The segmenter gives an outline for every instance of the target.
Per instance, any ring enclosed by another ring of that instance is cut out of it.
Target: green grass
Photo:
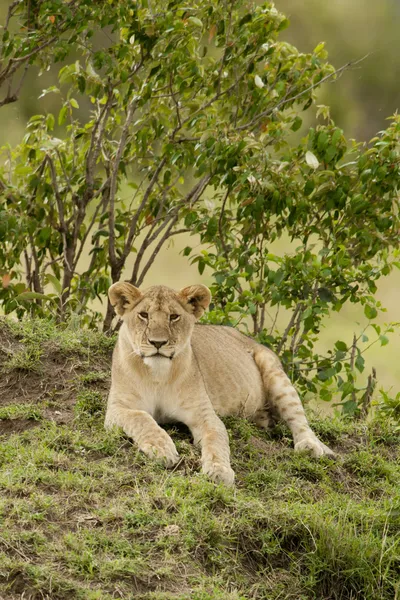
[[[235,490],[212,484],[200,472],[200,456],[184,427],[168,427],[184,460],[171,472],[144,457],[120,431],[105,432],[103,424],[112,342],[99,334],[59,330],[49,323],[27,322],[23,325],[0,322],[0,334],[13,353],[40,347],[39,370],[27,373],[22,363],[10,368],[10,352],[0,353],[0,369],[6,374],[1,389],[0,424],[0,598],[110,600],[114,598],[149,600],[337,600],[394,600],[400,598],[400,442],[389,424],[375,421],[367,425],[335,419],[313,419],[313,428],[340,454],[337,461],[325,458],[317,462],[306,455],[293,454],[291,437],[284,426],[268,434],[239,418],[225,419],[231,440],[232,464],[238,476]],[[23,394],[27,385],[41,391],[37,404],[32,393]],[[18,402],[13,387],[18,386]]]

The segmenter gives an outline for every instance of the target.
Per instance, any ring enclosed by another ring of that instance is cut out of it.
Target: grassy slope
[[[326,458],[318,462],[304,455],[294,455],[288,430],[281,428],[269,434],[236,417],[226,420],[231,440],[233,466],[237,474],[237,487],[233,490],[211,484],[200,473],[199,449],[193,447],[187,430],[169,427],[183,459],[172,473],[144,458],[121,432],[105,433],[102,424],[113,341],[97,333],[58,331],[49,323],[26,322],[23,326],[2,320],[0,330],[0,598],[13,599],[178,599],[215,600],[274,599],[400,599],[400,442],[386,425],[351,424],[335,420],[313,422],[314,429],[341,455],[337,462]]]

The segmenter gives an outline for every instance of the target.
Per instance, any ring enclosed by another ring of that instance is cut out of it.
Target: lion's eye
[[[170,321],[173,322],[179,320],[180,316],[181,315],[175,314],[171,314],[170,317]]]
[[[148,319],[148,313],[146,312],[142,312],[138,313],[138,315],[141,319],[146,320]]]

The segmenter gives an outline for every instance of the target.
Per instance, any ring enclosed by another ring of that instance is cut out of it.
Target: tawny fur
[[[105,427],[120,426],[136,442],[141,450],[148,455],[164,461],[167,466],[172,467],[179,459],[174,443],[159,423],[177,421],[185,423],[191,431],[195,442],[201,444],[203,471],[212,479],[230,485],[234,482],[234,473],[230,465],[230,452],[227,432],[219,416],[238,415],[249,418],[262,427],[269,427],[271,411],[285,421],[292,431],[295,450],[309,450],[316,457],[333,452],[320,441],[309,427],[300,399],[275,354],[268,349],[230,327],[195,324],[208,306],[212,297],[207,287],[200,285],[187,287],[178,292],[163,286],[155,286],[143,292],[128,283],[113,284],[109,291],[110,300],[123,320],[113,357],[111,386],[105,422]]]

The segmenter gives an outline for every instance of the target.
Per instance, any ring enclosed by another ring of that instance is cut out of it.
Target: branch
[[[249,122],[236,128],[236,131],[241,131],[253,127],[261,118],[268,116],[286,104],[294,101],[303,96],[317,87],[318,87],[324,82],[333,78],[347,69],[358,64],[367,58],[371,54],[368,54],[361,58],[347,63],[333,72],[326,75],[318,82],[310,86],[301,92],[289,98],[286,97],[279,102],[274,106],[256,116]]]
[[[281,351],[287,340],[290,331],[294,324],[296,320],[297,316],[301,309],[301,305],[299,302],[296,306],[295,310],[293,311],[292,316],[284,332],[280,342],[279,343],[276,351],[278,355]]]
[[[172,235],[171,232],[178,219],[178,215],[176,215],[171,221],[169,226],[159,241],[154,250],[143,269],[141,274],[137,281],[138,288],[143,282],[145,276],[152,265],[161,248],[167,239]]]
[[[109,178],[103,184],[99,190],[94,197],[95,197],[101,193],[103,197],[101,202],[99,202],[93,214],[92,218],[80,243],[80,246],[75,258],[73,267],[74,271],[75,271],[87,239],[93,227],[99,212],[101,208],[104,212],[109,200]]]
[[[34,269],[32,275],[32,279],[34,291],[39,293],[43,293],[43,289],[40,280],[40,268],[39,259],[37,254],[33,237],[31,233],[29,233],[29,239],[33,258],[34,262]]]
[[[13,17],[13,9],[20,4],[20,0],[14,0],[11,5],[10,5],[8,10],[5,24],[4,29],[4,31],[7,31],[11,17]]]
[[[106,103],[101,111],[98,119],[92,131],[90,147],[88,153],[86,161],[86,173],[87,193],[88,199],[85,199],[86,205],[90,199],[94,183],[94,174],[96,162],[101,148],[100,148],[104,130],[111,110],[113,97],[113,91],[109,89],[109,91]]]
[[[230,191],[230,187],[228,187],[222,203],[219,219],[218,223],[218,227],[221,245],[222,245],[223,251],[225,258],[230,265],[230,263],[228,249],[226,245],[222,228],[222,221],[225,209],[225,207]]]
[[[172,73],[170,73],[169,85],[170,87],[170,95],[175,105],[176,109],[177,121],[179,130],[182,126],[182,124],[181,117],[179,107],[179,103],[176,99],[173,91],[172,84]]]
[[[68,228],[65,219],[64,208],[63,201],[60,195],[57,180],[56,172],[53,160],[49,155],[46,155],[46,159],[50,167],[52,183],[56,199],[57,208],[59,216],[60,226],[60,232],[62,236],[63,242],[63,252],[64,262],[66,266],[71,274],[73,271],[73,265],[69,263],[68,250],[68,242],[67,238]]]
[[[17,57],[11,57],[7,65],[0,74],[0,87],[4,81],[12,76],[20,66],[20,65],[39,53],[44,49],[55,42],[60,38],[60,35],[63,31],[63,26],[70,20],[64,19],[58,26],[57,36],[56,34],[46,41],[42,43],[38,40],[35,48],[25,55]],[[15,3],[13,3],[10,7],[7,17],[6,24],[6,30],[8,27],[10,19],[13,15],[11,13]],[[70,8],[77,4],[77,0],[73,0],[65,5]]]
[[[146,189],[141,202],[135,213],[133,217],[130,225],[127,239],[125,243],[123,255],[126,258],[130,251],[132,242],[134,238],[137,226],[141,213],[143,210],[151,193],[161,171],[167,161],[166,157],[163,157],[157,167]]]
[[[372,371],[368,378],[367,387],[362,403],[360,418],[366,418],[368,414],[370,407],[373,394],[377,381],[377,376],[376,369],[372,366]]]
[[[202,178],[186,196],[175,208],[175,210],[166,219],[156,230],[154,225],[150,229],[142,243],[137,255],[131,277],[130,281],[136,286],[139,275],[140,264],[146,249],[150,246],[153,241],[155,241],[161,232],[170,222],[175,223],[179,216],[179,210],[180,206],[189,202],[195,203],[200,197],[212,176],[208,175]],[[140,277],[140,281],[143,281],[144,274],[142,273]],[[144,271],[146,274],[149,267],[145,266]],[[170,231],[170,226],[166,231]]]
[[[137,103],[134,99],[128,107],[127,116],[122,131],[120,140],[117,151],[111,171],[110,178],[110,204],[109,227],[109,253],[112,269],[117,267],[117,261],[115,249],[115,196],[117,189],[119,167],[125,147],[127,142],[129,130],[131,124],[137,107]]]

